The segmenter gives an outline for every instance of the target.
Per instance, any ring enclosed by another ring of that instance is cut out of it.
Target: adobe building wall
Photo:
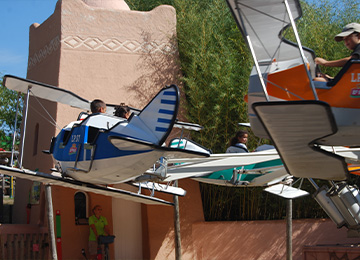
[[[149,12],[135,12],[113,4],[123,1],[103,0],[59,0],[53,15],[40,25],[36,23],[30,27],[30,38],[28,71],[27,78],[68,89],[89,100],[100,98],[109,103],[117,104],[123,102],[141,109],[160,88],[167,84],[176,83],[179,71],[176,47],[174,40],[176,33],[176,21],[175,10],[168,6],[161,6]],[[181,180],[178,185],[188,191],[187,195],[179,199],[183,259],[271,259],[284,259],[285,242],[284,238],[285,222],[253,222],[205,223],[198,182],[190,180]],[[88,214],[94,205],[101,204],[112,229],[117,238],[111,249],[112,259],[175,259],[174,234],[174,208],[165,206],[148,206],[88,193]],[[41,101],[58,124],[58,128],[52,125],[35,111],[44,114],[41,107],[32,97],[28,122],[23,165],[27,168],[48,172],[53,165],[51,158],[40,151],[48,149],[51,137],[57,134],[60,128],[78,117],[78,110],[50,102]],[[52,186],[54,212],[60,210],[61,216],[63,259],[82,259],[81,248],[87,248],[88,225],[75,225],[74,206],[74,197],[76,190]],[[294,251],[297,258],[303,245],[349,241],[345,238],[343,230],[337,230],[333,224],[313,222],[305,223],[294,221]],[[26,207],[32,182],[18,180],[16,186],[14,223],[27,223]],[[39,203],[32,205],[29,222],[33,225],[47,225],[44,194],[42,191]],[[173,197],[166,195],[160,196],[171,201]]]
[[[29,53],[27,78],[39,81],[51,85],[58,86],[60,50],[60,25],[56,25],[60,18],[60,12],[55,10],[54,14],[45,21],[42,25],[35,23],[30,26],[29,39]],[[43,153],[42,150],[49,150],[51,138],[55,135],[57,128],[49,122],[49,117],[42,117],[45,113],[39,102],[46,108],[51,117],[56,120],[58,108],[55,103],[44,100],[40,100],[30,97],[29,102],[29,108],[23,158],[23,166],[32,170],[38,170],[44,172],[48,172],[53,166],[51,157]],[[33,183],[30,181],[18,179],[16,183],[15,205],[14,206],[13,223],[27,224],[27,214],[24,213],[29,202],[29,194]],[[45,209],[38,204],[33,204],[29,212],[30,216],[30,222],[35,224],[44,223],[44,217],[39,213]],[[41,201],[45,193],[41,192]]]
[[[143,243],[144,259],[175,259],[175,249],[174,214],[174,207],[154,206],[141,205],[144,213],[143,224]],[[179,197],[179,206],[181,238],[182,259],[202,259],[197,257],[197,247],[193,233],[193,223],[203,222],[204,220],[203,210],[200,191],[198,182],[189,179],[179,180],[179,186],[187,191],[187,194],[183,197]],[[163,195],[160,197],[169,201],[173,201],[172,196],[167,195]]]
[[[149,12],[130,11],[123,0],[59,0],[52,15],[42,24],[34,24],[30,26],[30,40],[27,78],[67,89],[90,101],[96,98],[102,99],[107,103],[118,104],[123,103],[142,109],[163,86],[177,83],[179,71],[178,56],[175,39],[176,31],[176,16],[174,8],[169,6],[160,6]],[[51,157],[40,152],[49,148],[51,138],[57,134],[63,126],[76,119],[80,111],[63,105],[41,100],[41,106],[35,98],[30,98],[30,108],[28,117],[23,166],[30,169],[49,173],[53,165]],[[142,206],[136,203],[127,203],[118,199],[88,193],[88,214],[91,215],[91,207],[100,203],[114,233],[118,238],[110,249],[112,258],[116,255],[117,259],[142,258],[143,222],[150,226],[158,219],[147,219]],[[62,241],[62,259],[82,259],[81,248],[87,248],[89,227],[85,225],[75,225],[74,202],[75,189],[52,186],[54,214],[58,209],[61,213]],[[43,189],[38,203],[33,204],[27,216],[26,208],[33,183],[29,181],[18,180],[13,222],[19,224],[47,225],[47,218],[45,214],[45,199]],[[119,250],[123,241],[127,241],[127,249]],[[42,106],[48,110],[50,116],[46,116]],[[57,125],[49,123],[51,117]],[[151,233],[149,237],[153,238],[157,234]],[[154,208],[150,208],[146,211],[153,212]],[[170,219],[169,228],[173,226]],[[145,244],[153,245],[145,240]]]
[[[192,228],[193,232],[193,239],[196,250],[196,259],[255,259],[259,260],[278,259],[286,259],[286,221],[278,220],[280,221],[251,221],[229,222],[205,222],[194,223]],[[359,244],[359,238],[347,238],[347,228],[337,229],[335,224],[330,219],[304,219],[302,220],[293,220],[293,260],[313,259],[331,259],[331,252],[338,249],[337,244]],[[343,247],[339,246],[343,254],[338,254],[341,258],[346,252]],[[352,255],[351,248],[348,248],[348,256]],[[314,251],[317,251],[319,258],[316,257]]]

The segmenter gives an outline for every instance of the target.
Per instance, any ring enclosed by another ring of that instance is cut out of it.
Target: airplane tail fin
[[[144,140],[148,141],[157,145],[162,145],[170,133],[176,120],[177,115],[179,106],[179,90],[176,85],[172,85],[164,88],[158,93],[138,115],[134,116],[129,119],[129,125],[138,126],[144,129],[144,125],[146,127],[148,133]]]

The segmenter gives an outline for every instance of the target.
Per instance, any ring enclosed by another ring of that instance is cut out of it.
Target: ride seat
[[[88,116],[85,120],[83,120],[81,124],[84,125],[90,126],[96,128],[107,130],[111,129],[113,126],[122,121],[124,121],[124,119],[122,119],[119,117],[111,116],[106,114],[100,113],[95,113],[97,114],[92,114]]]
[[[90,115],[86,112],[80,112],[80,114],[78,116],[77,121],[79,121],[83,120],[89,116]]]
[[[346,73],[353,64],[360,64],[360,60],[350,59],[343,67],[339,72],[334,78],[334,79],[328,82],[327,83],[326,85],[330,87],[332,87],[334,86],[340,81],[344,74],[346,74]],[[360,69],[359,72],[360,74]]]

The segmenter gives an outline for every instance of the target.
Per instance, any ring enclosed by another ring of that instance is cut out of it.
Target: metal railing
[[[49,259],[49,238],[47,228],[29,225],[7,224],[9,225],[0,225],[0,259],[8,259],[25,260],[32,259],[36,260],[45,259]]]

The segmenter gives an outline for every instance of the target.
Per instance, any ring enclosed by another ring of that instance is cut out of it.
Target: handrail
[[[46,227],[41,227],[33,225],[17,224],[2,224],[0,227],[0,259],[35,259],[44,260],[49,258],[49,240],[48,231]]]

